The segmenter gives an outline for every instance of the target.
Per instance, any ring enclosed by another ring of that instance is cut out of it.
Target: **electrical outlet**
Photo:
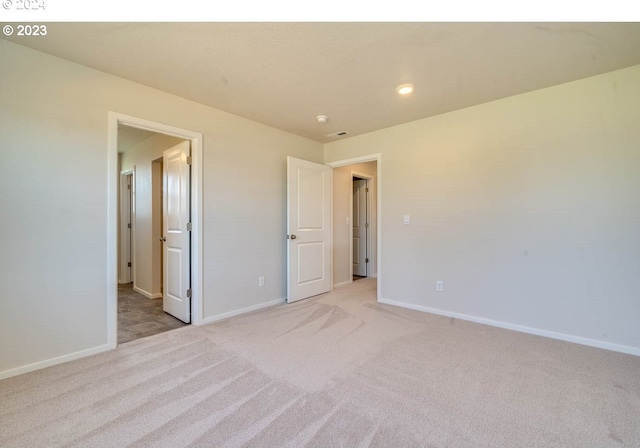
[[[264,276],[260,276],[259,279],[258,284],[259,282],[259,287],[264,287],[265,285],[265,278]]]
[[[436,289],[438,292],[442,292],[444,290],[444,286],[443,281],[436,281]]]

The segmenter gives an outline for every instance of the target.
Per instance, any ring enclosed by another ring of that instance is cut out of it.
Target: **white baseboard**
[[[66,362],[97,354],[114,349],[116,348],[115,344],[106,344],[104,345],[80,351],[38,362],[0,372],[0,380],[16,376]]]
[[[640,348],[572,335],[505,322],[469,315],[403,302],[381,298],[378,302],[429,313],[473,322],[516,331],[584,345],[633,355],[640,356]]]
[[[162,298],[162,293],[151,293],[144,290],[135,286],[134,285],[133,290],[143,295],[148,298],[153,299]]]
[[[278,299],[260,304],[240,309],[204,318],[199,322],[193,325],[202,325],[226,319],[231,317],[266,308],[280,304],[285,303],[286,299]]]
[[[353,280],[350,280],[336,284],[333,285],[334,288],[339,287],[340,287],[353,284]]]

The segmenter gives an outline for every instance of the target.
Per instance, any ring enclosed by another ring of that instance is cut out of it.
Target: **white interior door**
[[[288,186],[287,190],[288,218],[288,258],[287,262],[288,286],[287,302],[292,302],[330,291],[331,287],[331,213],[332,173],[330,167],[295,158],[287,157]]]
[[[367,180],[363,179],[353,179],[353,216],[352,225],[353,229],[352,233],[353,237],[353,254],[352,258],[353,264],[353,275],[362,276],[367,276],[368,249],[367,245],[368,239],[367,233],[368,229],[367,190]]]
[[[163,310],[184,322],[189,323],[191,314],[190,305],[190,231],[188,227],[190,223],[190,168],[188,162],[188,158],[190,151],[190,142],[185,141],[163,152],[163,265]]]

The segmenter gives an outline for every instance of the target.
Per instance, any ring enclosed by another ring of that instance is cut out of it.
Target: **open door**
[[[331,212],[332,172],[330,167],[295,158],[287,157],[287,224],[288,252],[287,265],[288,287],[287,299],[289,303],[323,293],[331,290]]]
[[[353,252],[352,259],[353,263],[353,275],[364,277],[368,277],[368,185],[368,180],[359,178],[353,178],[352,222]]]
[[[188,324],[191,320],[190,257],[190,169],[188,161],[190,150],[190,142],[185,141],[163,152],[163,238],[163,310]]]

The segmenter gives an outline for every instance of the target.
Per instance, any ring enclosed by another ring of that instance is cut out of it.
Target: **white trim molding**
[[[42,361],[15,368],[0,372],[0,380],[20,375],[52,366],[75,360],[81,358],[97,354],[111,350],[115,348],[115,347],[108,344],[76,352]]]
[[[286,303],[286,298],[274,300],[260,304],[232,311],[211,316],[203,319],[201,323],[202,325],[211,323],[226,319],[232,317],[247,313],[282,304]]]
[[[633,355],[640,356],[640,348],[593,339],[526,326],[469,315],[403,302],[383,298],[378,302],[386,304],[414,310],[463,320],[515,331],[549,338],[618,352]]]
[[[353,280],[352,279],[350,280],[336,284],[333,285],[334,288],[339,288],[345,286],[347,286],[353,284]]]
[[[133,290],[141,294],[150,299],[154,299],[161,298],[163,297],[162,293],[151,293],[147,291],[136,286],[133,286]]]

